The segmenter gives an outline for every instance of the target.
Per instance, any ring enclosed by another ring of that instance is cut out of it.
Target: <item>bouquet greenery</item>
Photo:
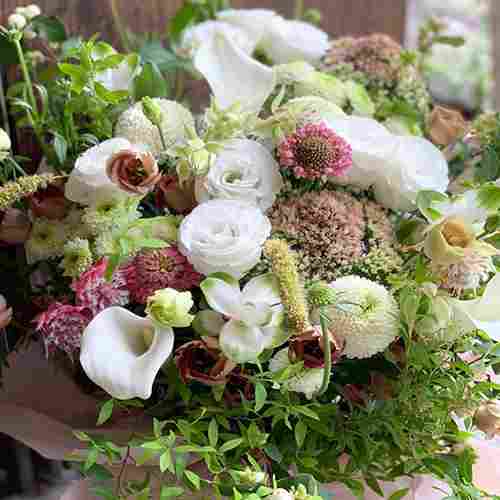
[[[16,277],[16,290],[0,303],[0,326],[23,331],[23,340],[36,336],[43,341],[49,361],[71,360],[73,373],[102,398],[98,423],[106,429],[124,413],[152,417],[148,433],[131,425],[129,441],[115,443],[102,436],[78,431],[77,437],[89,446],[80,470],[96,480],[96,492],[105,499],[150,498],[158,483],[160,499],[193,495],[241,500],[310,500],[322,498],[322,485],[341,482],[359,499],[367,489],[384,496],[382,482],[431,473],[449,484],[452,499],[474,499],[488,496],[474,486],[472,437],[492,438],[500,429],[499,383],[493,367],[498,363],[500,277],[497,273],[500,186],[497,182],[499,117],[486,115],[470,126],[455,112],[434,106],[418,70],[419,54],[408,53],[385,35],[333,40],[307,20],[287,20],[267,9],[235,10],[215,2],[187,2],[171,23],[170,48],[158,39],[141,40],[124,31],[123,39],[138,52],[120,54],[103,41],[68,38],[60,21],[43,16],[34,6],[15,12],[4,30],[3,48],[21,68],[21,79],[6,92],[19,127],[31,127],[45,156],[36,174],[24,175],[22,158],[12,156],[9,136],[0,135],[2,171],[0,240],[24,246],[24,262],[2,261],[2,273]],[[183,98],[181,80],[188,74],[207,81],[214,96],[202,114],[194,116]],[[124,471],[128,465],[145,466],[144,481],[128,480]],[[39,55],[28,48],[33,37],[44,40],[46,52]],[[107,466],[118,464],[123,470],[111,488]],[[390,499],[404,498],[409,490],[400,488]]]

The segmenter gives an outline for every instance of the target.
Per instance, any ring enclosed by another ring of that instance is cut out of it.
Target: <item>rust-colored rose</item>
[[[429,117],[428,124],[429,135],[431,139],[436,145],[447,146],[454,143],[465,135],[468,129],[468,125],[459,111],[454,110],[440,106],[436,106],[433,110]]]
[[[206,385],[218,385],[226,383],[228,375],[235,369],[236,365],[223,356],[218,347],[218,342],[216,338],[208,337],[203,340],[193,341],[186,344],[177,349],[175,357],[175,362],[182,380],[185,384],[191,381],[197,381]]]
[[[115,184],[128,193],[141,195],[148,194],[161,179],[161,174],[154,156],[150,153],[131,150],[122,150],[115,154],[108,160],[107,167],[107,175]]]
[[[29,200],[30,208],[35,216],[40,217],[45,217],[54,220],[61,220],[67,215],[70,203],[64,196],[64,186],[58,185],[52,185],[32,195]]]
[[[161,209],[166,207],[180,214],[187,214],[192,211],[197,204],[195,197],[195,183],[194,179],[187,181],[181,186],[178,180],[177,176],[171,175],[163,176],[157,186],[157,204]]]
[[[26,213],[18,209],[13,208],[9,208],[2,214],[0,214],[0,241],[8,245],[16,245],[24,243],[28,239],[31,228],[31,223]]]

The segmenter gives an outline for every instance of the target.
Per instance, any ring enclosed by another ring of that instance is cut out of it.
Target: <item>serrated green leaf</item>
[[[305,424],[300,420],[296,423],[295,430],[295,439],[298,446],[300,448],[302,447],[305,440],[305,438],[307,431],[307,425]]]
[[[160,500],[163,500],[167,498],[174,498],[179,497],[184,494],[184,489],[179,487],[172,487],[162,486],[160,496]]]
[[[216,447],[218,440],[219,433],[218,432],[218,426],[217,421],[213,417],[209,425],[208,432],[209,442],[212,447]]]
[[[106,422],[111,418],[114,406],[114,401],[115,400],[111,399],[102,405],[102,406],[100,410],[98,418],[97,423],[98,426],[102,425]]]
[[[241,438],[235,438],[237,439],[233,439],[226,442],[220,447],[219,452],[221,453],[225,453],[236,448],[242,444],[244,440]]]
[[[196,490],[200,490],[201,484],[201,480],[199,476],[195,473],[191,471],[185,469],[184,474],[188,480]]]
[[[255,387],[255,411],[258,412],[262,409],[265,404],[267,397],[267,392],[263,384],[259,383],[257,383]]]

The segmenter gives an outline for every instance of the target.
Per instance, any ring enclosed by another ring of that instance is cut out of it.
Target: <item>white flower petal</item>
[[[242,293],[244,302],[261,302],[266,303],[272,306],[279,304],[281,300],[279,283],[277,277],[271,273],[267,273],[251,279],[244,288]]]
[[[240,319],[240,313],[242,306],[242,297],[237,280],[231,283],[222,279],[214,277],[209,277],[202,282],[200,287],[203,292],[209,306],[216,311],[230,318]]]
[[[128,60],[125,60],[115,68],[110,68],[101,72],[96,75],[95,80],[103,85],[108,91],[130,91],[132,87],[133,82],[136,72],[136,67],[132,66]]]
[[[263,337],[259,328],[245,325],[242,321],[230,320],[222,329],[219,339],[220,348],[227,358],[236,363],[255,362],[263,350]]]
[[[304,61],[314,64],[319,62],[329,49],[329,36],[323,31],[309,23],[293,20],[286,20],[280,17],[271,24],[269,31],[262,44],[263,49],[275,64],[284,64],[297,61]]]
[[[74,168],[70,175],[65,187],[65,197],[71,201],[85,205],[89,205],[105,198],[118,196],[125,199],[129,194],[122,190],[110,180],[106,173],[106,164],[110,157],[122,150],[132,148],[131,144],[128,140],[120,138],[113,138],[91,148],[84,153],[76,160]]]
[[[149,319],[140,317],[121,307],[111,307],[98,314],[85,329],[82,337],[80,361],[85,372],[90,379],[116,399],[129,399],[137,397],[147,400],[151,395],[154,380],[161,367],[167,360],[173,351],[174,341],[174,334],[172,328],[156,328]],[[149,347],[146,341],[144,331],[154,329],[152,342]]]
[[[264,339],[264,348],[268,349],[280,347],[283,344],[290,338],[290,332],[286,327],[285,313],[283,307],[279,306],[275,311],[270,322],[264,326],[260,328]]]
[[[237,139],[229,142],[218,155],[206,178],[196,183],[196,197],[199,202],[207,201],[211,199],[234,199],[239,200],[257,205],[264,212],[273,205],[277,193],[282,189],[283,181],[279,170],[279,166],[267,149],[255,141],[243,139]]]
[[[197,313],[195,318],[192,324],[193,329],[201,336],[218,336],[223,327],[226,322],[222,314],[214,311],[208,310],[204,310]]]
[[[272,92],[275,86],[275,75],[274,71],[253,59],[239,47],[231,41],[225,33],[218,32],[197,50],[194,60],[194,66],[207,80],[218,103],[223,108],[228,108],[238,103],[243,111],[259,112],[266,100]]]

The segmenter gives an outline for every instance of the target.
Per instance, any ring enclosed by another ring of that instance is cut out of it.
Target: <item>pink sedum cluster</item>
[[[281,166],[291,170],[295,177],[313,180],[344,175],[352,165],[352,148],[347,142],[324,124],[307,124],[283,140],[278,148],[279,161]]]
[[[77,305],[89,309],[93,317],[105,309],[112,306],[123,306],[129,304],[130,294],[127,285],[126,274],[123,269],[118,268],[114,272],[111,281],[107,281],[105,277],[106,269],[108,264],[107,259],[103,258],[81,275],[81,277],[73,282],[72,288],[76,295],[76,301]]]
[[[148,298],[158,290],[166,288],[172,288],[182,292],[199,286],[203,277],[200,273],[198,273],[182,254],[178,251],[176,247],[172,246],[170,247],[154,250],[143,250],[129,262],[125,268],[126,277],[132,300],[142,304],[146,304]]]
[[[80,348],[81,337],[84,330],[92,318],[90,311],[85,306],[77,306],[55,302],[43,313],[38,316],[37,321],[36,330],[42,334],[48,354],[53,353],[58,349],[68,354],[71,358]]]

